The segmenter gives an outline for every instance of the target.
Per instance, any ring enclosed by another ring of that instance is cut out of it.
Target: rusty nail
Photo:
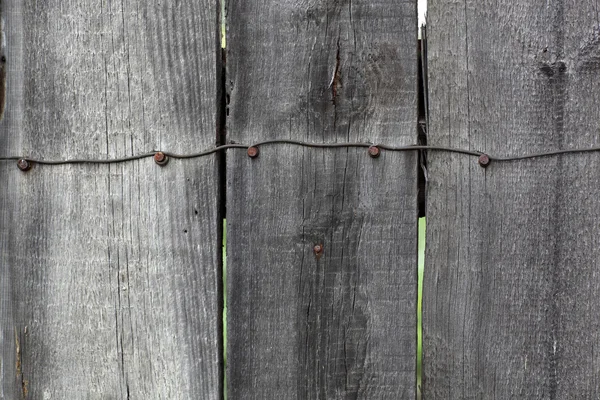
[[[318,261],[320,259],[323,253],[323,249],[324,249],[322,244],[316,244],[313,249],[316,257]]]
[[[22,171],[26,171],[30,170],[32,166],[30,162],[28,160],[24,159],[19,159],[17,163],[18,168]]]
[[[248,148],[247,153],[250,158],[255,158],[259,155],[259,151],[258,147],[254,146],[252,146]]]
[[[481,167],[486,168],[488,167],[491,161],[488,155],[486,154],[481,154],[479,157],[478,162]]]
[[[372,158],[376,158],[380,156],[380,151],[379,147],[375,146],[371,146],[368,148],[368,152],[369,154]]]
[[[167,164],[169,159],[168,158],[163,152],[156,152],[154,155],[154,160],[158,165],[163,166]]]

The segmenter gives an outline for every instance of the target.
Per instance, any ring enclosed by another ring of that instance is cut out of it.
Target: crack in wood
[[[28,381],[24,379],[22,371],[22,354],[20,342],[18,332],[16,326],[14,329],[15,339],[15,343],[16,361],[15,363],[17,379],[19,380],[21,386],[21,390],[24,398],[26,398],[28,393]]]
[[[338,94],[338,88],[341,83],[340,58],[341,60],[340,51],[340,41],[339,36],[337,42],[336,58],[336,62],[334,72],[332,78],[331,84],[330,85],[332,93],[332,103],[336,106],[336,101]]]

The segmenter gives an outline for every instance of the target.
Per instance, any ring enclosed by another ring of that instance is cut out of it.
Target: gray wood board
[[[413,153],[383,153],[379,159],[370,159],[365,149],[318,149],[287,145],[264,145],[257,159],[250,159],[242,149],[227,151],[228,366],[227,371],[228,396],[233,399],[315,399],[360,398],[413,399],[415,394],[417,229],[416,184],[417,155]],[[357,141],[406,145],[415,143],[417,113],[416,6],[415,2],[367,1],[304,4],[296,1],[228,2],[227,85],[230,99],[227,132],[229,141],[249,143],[273,139],[292,139],[323,143]],[[312,249],[322,243],[324,252],[318,260]]]
[[[600,396],[598,344],[600,340],[599,297],[600,202],[597,189],[600,154],[590,153],[493,164],[484,171],[473,157],[431,152],[429,156],[429,179],[426,259],[424,289],[424,399],[510,399],[514,398],[589,399]],[[574,1],[467,1],[463,3],[433,2],[428,11],[430,114],[429,144],[451,145],[503,156],[598,145],[600,124],[600,79],[598,11],[592,3]]]
[[[218,166],[215,156],[192,160],[173,160],[162,169],[149,159],[112,165],[37,166],[23,174],[13,162],[0,162],[0,398],[67,399],[221,398],[220,217],[218,213]],[[176,3],[67,1],[63,2],[27,2],[3,0],[2,9],[6,82],[6,109],[0,125],[0,156],[21,155],[49,159],[72,158],[114,158],[157,150],[184,152],[216,145],[218,58],[216,2],[185,1]]]

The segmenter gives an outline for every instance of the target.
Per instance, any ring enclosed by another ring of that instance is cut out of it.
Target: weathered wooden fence
[[[12,162],[0,162],[0,399],[144,399],[153,398],[218,399],[221,385],[221,324],[219,179],[217,156],[173,161],[161,169],[149,158],[109,165],[36,165],[25,174]],[[0,126],[0,155],[5,156],[19,154],[46,159],[82,158],[91,159],[124,157],[161,149],[178,152],[215,147],[218,116],[217,83],[220,77],[216,3],[209,1],[159,2],[150,1],[100,2],[90,0],[34,2],[15,0],[2,0],[2,48],[6,81],[6,106]]]
[[[226,64],[220,51],[220,5],[215,1],[46,1],[0,0],[0,399],[221,399],[226,392],[229,399],[414,399],[417,395],[417,179],[420,166],[417,151],[380,150],[380,157],[370,157],[364,142],[396,147],[416,144],[419,131],[416,2],[392,0],[304,1],[248,0],[228,3]],[[473,155],[428,151],[428,247],[424,295],[424,399],[591,399],[600,397],[598,348],[600,344],[598,249],[600,210],[596,192],[600,154],[581,153],[493,163],[484,170]],[[429,144],[506,156],[597,145],[600,135],[600,16],[594,4],[572,0],[444,1],[429,4]],[[222,276],[222,219],[227,218],[227,276]],[[156,151],[170,152],[168,165],[158,166],[151,158]],[[222,323],[224,277],[227,283],[227,330]],[[21,172],[15,156],[25,156],[34,168]],[[48,165],[43,160],[79,160]]]
[[[597,399],[600,395],[600,354],[597,350],[600,343],[600,274],[597,261],[600,254],[600,200],[598,196],[600,153],[582,153],[492,164],[485,170],[465,156],[434,153],[429,154],[428,239],[424,286],[424,398],[446,399]],[[470,0],[459,3],[448,1],[430,2],[428,17],[430,112],[429,144],[458,146],[505,156],[599,145],[600,136],[600,39],[599,11],[595,3],[572,0],[498,1]]]

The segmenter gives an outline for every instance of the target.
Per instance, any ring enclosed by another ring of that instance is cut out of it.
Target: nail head
[[[154,155],[154,160],[158,165],[163,166],[167,164],[168,162],[168,157],[162,152],[156,152]]]
[[[30,170],[32,165],[31,164],[28,160],[24,159],[19,159],[17,163],[18,168],[22,171],[26,171]]]
[[[315,254],[319,255],[320,254],[323,252],[323,246],[322,244],[318,244],[314,246],[314,250]]]
[[[259,151],[258,147],[254,146],[252,146],[248,148],[247,153],[250,158],[255,158],[259,155]]]
[[[487,154],[481,154],[479,157],[478,162],[481,167],[486,168],[488,167],[491,161],[491,160]]]
[[[372,158],[376,158],[379,157],[381,152],[380,151],[379,147],[375,146],[371,146],[368,148],[368,152],[369,154]]]

